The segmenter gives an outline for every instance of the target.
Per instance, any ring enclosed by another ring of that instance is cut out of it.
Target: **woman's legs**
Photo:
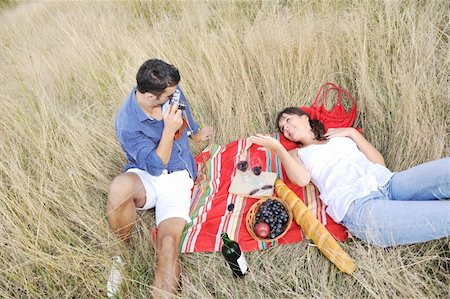
[[[396,173],[392,178],[388,187],[388,197],[393,200],[425,200],[448,199],[450,198],[450,158],[445,158],[424,163],[401,172]]]
[[[418,243],[450,236],[450,201],[446,200],[414,201],[389,200],[383,197],[371,199],[359,199],[353,203],[342,222],[347,228],[351,234],[367,242],[381,246],[388,246]]]
[[[450,200],[444,200],[450,198],[450,157],[428,162],[395,174],[385,188],[380,188],[380,192],[375,192],[369,196],[355,201],[350,208],[342,222],[348,229],[350,233],[363,240],[382,246],[388,246],[418,243],[450,236]]]

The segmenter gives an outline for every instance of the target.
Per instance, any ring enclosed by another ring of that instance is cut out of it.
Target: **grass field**
[[[357,99],[359,111],[357,123],[364,128],[364,134],[384,155],[389,168],[395,171],[426,161],[449,155],[449,26],[448,1],[376,0],[346,1],[173,1],[68,2],[5,1],[0,4],[0,231],[0,298],[104,298],[111,257],[120,246],[109,231],[105,213],[106,195],[112,178],[121,173],[125,159],[114,133],[114,115],[134,84],[136,71],[144,60],[157,57],[176,65],[182,74],[181,85],[187,95],[198,123],[215,127],[214,143],[224,144],[257,132],[266,133],[274,131],[273,116],[285,106],[310,104],[319,86],[326,81],[334,82],[350,91]],[[251,270],[244,280],[233,280],[220,253],[187,254],[182,257],[182,298],[449,298],[450,255],[449,238],[418,245],[381,249],[353,239],[342,245],[359,267],[353,276],[341,273],[307,242],[246,254]],[[125,257],[127,264],[123,298],[144,298],[149,296],[156,254],[150,243],[150,228],[154,223],[154,214],[145,212],[138,221],[131,246]]]

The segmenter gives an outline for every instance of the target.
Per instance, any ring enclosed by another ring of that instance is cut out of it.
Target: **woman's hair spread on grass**
[[[280,121],[284,114],[291,115],[296,115],[300,117],[304,115],[308,116],[309,122],[312,130],[315,136],[316,141],[317,140],[323,140],[326,138],[323,136],[325,133],[324,125],[318,120],[311,120],[309,114],[297,107],[288,107],[278,113],[276,120],[276,125],[277,129],[281,132],[280,126],[279,125]]]
[[[178,70],[176,67],[158,59],[151,59],[144,62],[139,69],[136,76],[137,88],[140,93],[144,93],[149,92],[155,95],[159,96],[167,87],[174,86],[178,84],[180,80],[180,75]]]

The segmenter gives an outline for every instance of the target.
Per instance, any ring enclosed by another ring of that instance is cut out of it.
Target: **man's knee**
[[[158,227],[158,243],[157,247],[158,251],[158,254],[162,254],[168,257],[178,257],[179,249],[181,238],[182,233],[186,223],[184,219],[180,218],[169,218],[160,223]]]
[[[175,234],[168,234],[166,235],[161,237],[161,238],[158,243],[158,254],[160,257],[171,258],[175,258],[177,257],[179,252],[180,236],[176,236]]]
[[[108,204],[116,206],[133,201],[141,196],[145,196],[145,192],[142,183],[137,175],[133,173],[125,173],[115,177],[110,186],[108,197]]]

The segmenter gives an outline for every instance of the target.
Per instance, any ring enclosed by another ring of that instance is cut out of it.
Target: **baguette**
[[[325,227],[313,214],[304,203],[284,182],[279,179],[277,179],[275,183],[275,190],[278,196],[286,201],[292,211],[294,219],[300,226],[304,232],[317,246],[324,255],[343,272],[349,274],[355,271],[356,267],[353,261],[345,252]]]

